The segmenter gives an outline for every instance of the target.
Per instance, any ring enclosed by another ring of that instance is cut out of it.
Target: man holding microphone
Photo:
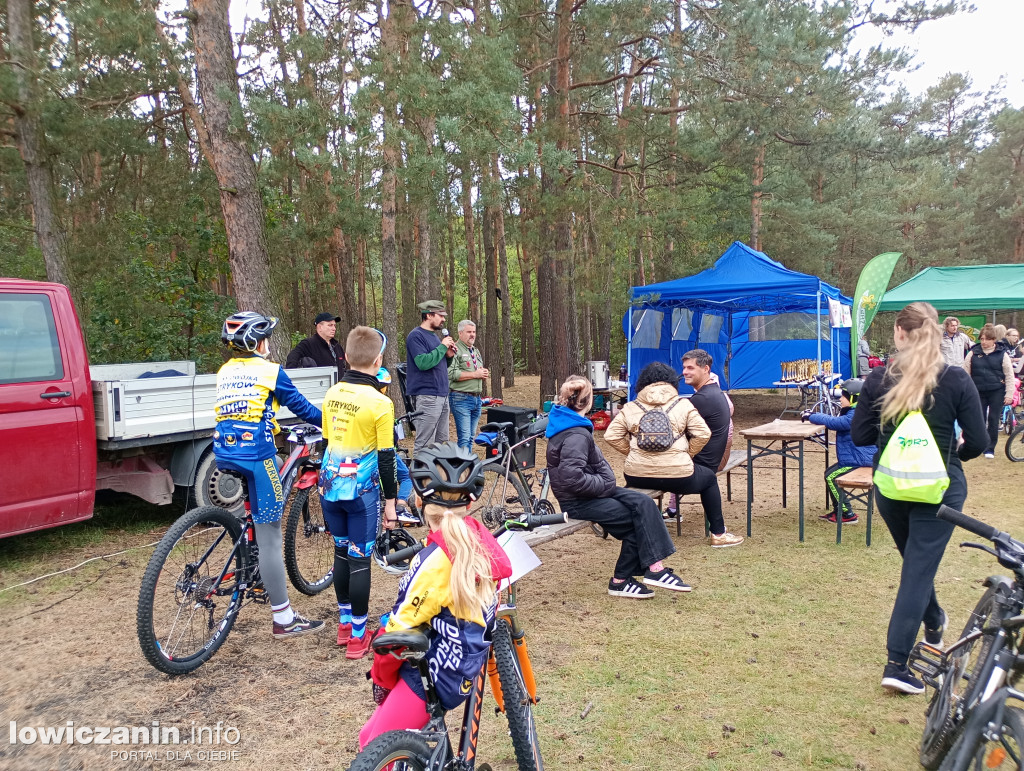
[[[458,340],[456,344],[456,353],[448,365],[449,386],[451,391],[449,397],[450,409],[455,421],[458,445],[470,449],[482,408],[481,396],[484,382],[489,376],[489,370],[484,367],[479,349],[475,348],[476,332],[475,321],[463,320],[458,323]]]
[[[414,456],[430,444],[449,441],[449,401],[448,361],[456,355],[456,344],[445,326],[447,314],[444,304],[436,300],[428,300],[417,304],[421,315],[421,324],[410,332],[406,339],[407,362],[406,383],[406,393],[412,398],[415,410],[422,414],[413,421],[415,430]],[[438,342],[438,331],[442,337]]]

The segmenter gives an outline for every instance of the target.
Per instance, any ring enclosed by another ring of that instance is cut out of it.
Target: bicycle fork
[[[537,693],[536,682],[529,656],[525,631],[518,622],[514,607],[505,606],[499,609],[497,616],[506,620],[509,624],[513,646],[513,651],[516,656],[523,678],[528,697],[532,704],[537,704],[539,700]],[[497,704],[497,712],[505,712],[504,696],[497,670],[496,658],[492,647],[488,657],[487,666],[487,673],[493,695]]]

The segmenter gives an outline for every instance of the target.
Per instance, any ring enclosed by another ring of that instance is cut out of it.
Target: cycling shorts
[[[239,473],[245,478],[250,502],[253,521],[257,524],[267,524],[279,522],[282,517],[284,502],[283,490],[276,464],[276,458],[272,457],[264,460],[231,460],[217,459],[218,468]]]

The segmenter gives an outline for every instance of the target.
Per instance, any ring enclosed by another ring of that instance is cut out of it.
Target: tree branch
[[[570,91],[580,88],[606,85],[619,80],[637,76],[648,66],[659,61],[656,55],[644,60],[631,72],[623,72],[605,79],[594,81],[588,81],[580,83],[574,83],[569,86]]]

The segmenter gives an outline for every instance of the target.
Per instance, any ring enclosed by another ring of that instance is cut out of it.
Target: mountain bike
[[[158,670],[174,675],[192,672],[212,657],[227,637],[242,606],[251,602],[266,604],[269,600],[259,576],[258,552],[247,487],[243,478],[239,476],[244,504],[244,518],[216,505],[192,509],[175,521],[158,544],[143,575],[137,605],[137,634],[145,659]],[[322,439],[320,428],[309,424],[290,426],[288,440],[294,446],[280,471],[283,495],[286,501],[297,479],[305,483],[312,477],[313,491],[320,458],[317,449]]]
[[[1003,576],[991,576],[984,581],[986,590],[974,609],[959,639],[944,651],[922,642],[916,645],[908,663],[935,692],[927,709],[920,754],[921,765],[930,770],[957,771],[964,769],[1022,768],[1022,752],[1024,745],[1024,715],[1019,708],[1005,706],[1009,697],[1024,702],[1024,694],[1014,688],[1021,674],[1021,630],[1024,622],[1024,545],[992,527],[943,505],[936,515],[992,542],[993,546],[965,542],[960,546],[982,550],[994,555],[1002,566],[1012,571],[1013,579]]]
[[[372,644],[376,652],[395,655],[412,663],[418,670],[427,699],[428,724],[422,729],[387,732],[375,738],[353,760],[348,771],[478,771],[491,770],[488,764],[477,765],[477,742],[481,716],[485,678],[489,683],[499,711],[506,715],[519,771],[544,771],[532,708],[538,701],[536,683],[529,658],[525,632],[516,613],[516,582],[511,580],[501,591],[489,658],[476,676],[464,707],[457,752],[452,745],[446,723],[446,713],[437,696],[426,656],[430,643],[429,632],[409,631],[386,633],[376,638]],[[541,526],[566,522],[565,515],[521,512],[517,517],[503,521],[493,532],[499,539],[505,532],[526,532]],[[424,545],[420,543],[388,556],[388,561],[408,559]]]
[[[483,467],[485,486],[479,498],[479,508],[475,510],[481,520],[489,529],[497,528],[504,520],[517,518],[524,513],[551,515],[556,512],[554,505],[548,500],[550,485],[547,468],[542,469],[534,474],[529,474],[522,468],[516,452],[520,448],[524,448],[541,437],[547,426],[546,415],[517,430],[512,422],[496,422],[483,425],[474,441],[485,448],[489,462]],[[514,436],[515,444],[509,437],[509,431]]]
[[[317,474],[303,474],[295,486],[297,492],[289,507],[284,530],[284,552],[286,569],[290,580],[297,590],[306,595],[313,596],[331,586],[333,581],[334,551],[333,541],[323,516],[317,484]],[[397,510],[400,525],[405,527],[422,525],[422,517],[415,501],[402,501]],[[397,438],[404,438],[406,429],[421,412],[413,412],[398,417],[395,421]],[[396,454],[408,464],[411,452],[396,443]]]
[[[1005,443],[1004,450],[1006,456],[1010,461],[1017,462],[1024,462],[1024,422],[1018,422],[1017,426],[1012,430]]]
[[[837,388],[830,386],[831,377],[819,374],[813,377],[813,381],[808,387],[809,399],[816,399],[807,410],[812,413],[820,413],[838,417],[841,407]]]

